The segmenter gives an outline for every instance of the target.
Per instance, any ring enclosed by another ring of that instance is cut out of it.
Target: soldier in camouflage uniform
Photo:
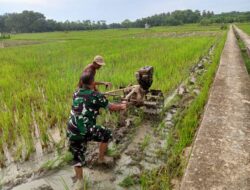
[[[69,149],[73,156],[74,167],[76,174],[76,178],[77,180],[75,189],[82,189],[83,184],[83,175],[82,166],[86,165],[85,154],[87,146],[87,141],[95,141],[100,142],[99,151],[99,162],[104,162],[105,164],[105,159],[104,155],[107,149],[108,143],[112,138],[112,132],[108,129],[100,125],[96,125],[96,119],[99,114],[100,108],[108,109],[112,111],[117,111],[126,109],[126,104],[113,104],[109,103],[105,96],[93,90],[94,80],[93,75],[83,75],[81,78],[83,85],[79,86],[78,90],[73,94],[73,100],[71,112],[68,123],[67,130],[67,136],[69,140]]]

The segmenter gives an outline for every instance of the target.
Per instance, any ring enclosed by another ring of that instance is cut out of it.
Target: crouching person
[[[69,140],[69,149],[73,156],[73,163],[77,181],[75,185],[74,190],[83,189],[84,184],[83,175],[83,171],[82,167],[86,165],[85,154],[87,146],[87,141],[95,141],[100,142],[99,149],[99,161],[97,162],[104,163],[107,161],[108,157],[105,156],[106,151],[108,146],[108,142],[112,139],[112,132],[108,129],[100,125],[96,125],[96,119],[99,114],[99,109],[102,108],[108,109],[112,111],[126,110],[126,104],[115,104],[109,103],[105,96],[98,92],[94,91],[94,80],[93,76],[89,75],[83,75],[80,80],[82,80],[82,83],[73,95],[73,100],[71,112],[68,123],[67,130],[67,136]]]

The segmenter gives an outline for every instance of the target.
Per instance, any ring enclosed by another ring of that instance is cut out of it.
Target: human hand
[[[128,102],[124,100],[120,103],[123,104],[128,104]]]
[[[105,82],[104,84],[106,88],[111,88],[112,87],[112,83],[110,82]]]
[[[121,111],[122,110],[126,110],[127,108],[127,102],[123,103],[124,101],[120,104]]]

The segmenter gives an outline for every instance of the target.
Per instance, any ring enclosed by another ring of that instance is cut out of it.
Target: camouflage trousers
[[[87,142],[89,141],[93,141],[106,143],[112,140],[112,132],[108,129],[102,126],[96,125],[92,125],[94,126],[87,127],[87,132],[85,136],[84,134],[83,140],[79,141],[77,141],[69,140],[69,151],[72,153],[73,157],[73,166],[77,166],[81,167],[86,165],[85,155],[87,148]]]

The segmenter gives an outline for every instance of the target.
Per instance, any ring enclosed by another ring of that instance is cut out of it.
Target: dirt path
[[[250,79],[241,55],[232,27],[231,26],[221,58],[220,65],[214,82],[206,109],[193,148],[192,152],[181,186],[181,190],[207,190],[211,189],[216,190],[250,190]]]
[[[25,40],[27,41],[23,40],[4,40],[0,41],[0,48],[5,48],[18,46],[29,45],[40,44],[45,42],[39,41],[35,41],[27,40],[29,41]]]

